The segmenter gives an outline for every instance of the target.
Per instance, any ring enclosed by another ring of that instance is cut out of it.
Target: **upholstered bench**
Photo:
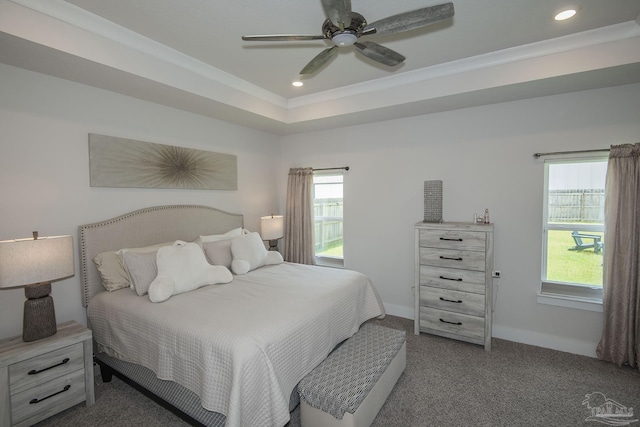
[[[366,427],[372,423],[406,366],[406,332],[366,323],[360,330],[336,349],[320,364],[299,383],[298,390],[301,400],[301,427]]]

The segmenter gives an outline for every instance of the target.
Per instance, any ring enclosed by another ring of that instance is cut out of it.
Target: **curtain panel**
[[[605,188],[605,232],[603,264],[604,273],[603,284],[604,288],[603,307],[604,320],[603,334],[596,351],[598,358],[620,365],[626,364],[640,368],[639,360],[640,356],[640,281],[639,277],[640,255],[640,143],[611,146]]]
[[[315,265],[314,234],[313,186],[313,168],[291,168],[288,177],[285,223],[285,244],[284,259],[288,262]]]

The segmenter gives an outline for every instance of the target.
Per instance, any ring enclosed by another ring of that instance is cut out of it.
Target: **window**
[[[599,158],[573,160],[569,159],[545,161],[545,181],[543,239],[542,294],[551,294],[578,300],[602,300],[604,240],[604,205],[607,158]]]
[[[314,208],[315,226],[314,231],[316,264],[321,265],[336,266],[343,267],[343,174],[334,172],[328,173],[314,172]]]

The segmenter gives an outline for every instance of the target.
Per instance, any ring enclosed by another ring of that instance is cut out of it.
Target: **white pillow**
[[[146,247],[132,248],[127,248],[116,251],[108,251],[98,254],[93,260],[98,270],[104,288],[109,291],[114,291],[123,288],[129,288],[134,289],[134,284],[125,266],[123,255],[128,252],[136,252],[140,253],[149,252],[155,252],[159,247],[173,244],[173,242],[167,242]]]
[[[152,253],[150,252],[156,253],[159,248],[166,246],[170,246],[175,242],[166,242],[152,245],[144,247],[128,248],[124,248],[117,251],[116,253],[119,259],[122,268],[127,276],[130,288],[135,290],[135,283],[133,279],[132,281],[131,275],[127,268],[124,257],[128,253]]]
[[[139,296],[147,294],[149,286],[156,277],[158,272],[156,262],[157,254],[157,250],[153,252],[142,252],[128,251],[122,254],[122,258],[124,262],[125,268],[129,275],[134,289]]]
[[[228,283],[233,279],[231,272],[225,266],[213,266],[208,263],[203,252],[196,243],[188,243],[181,241],[176,241],[173,246],[163,247],[158,250],[156,263],[158,270],[158,276],[151,282],[148,292],[151,302],[162,302],[174,295],[190,291],[209,284]]]
[[[232,271],[236,274],[240,275],[265,265],[282,263],[283,259],[280,253],[276,251],[267,251],[261,238],[257,232],[242,235],[234,238],[231,242],[231,251],[233,256],[233,260],[231,264]]]
[[[110,292],[120,289],[130,287],[130,279],[121,263],[120,259],[115,251],[107,251],[99,254],[93,259],[99,273],[103,287]]]
[[[215,265],[222,265],[230,269],[231,268],[232,258],[231,245],[232,239],[225,239],[216,241],[208,242],[203,243],[203,248],[206,256],[210,264]]]
[[[194,242],[202,248],[204,243],[208,242],[212,242],[222,240],[230,239],[243,234],[243,229],[240,227],[231,230],[223,234],[217,235],[207,235],[203,236],[203,235],[199,236]]]

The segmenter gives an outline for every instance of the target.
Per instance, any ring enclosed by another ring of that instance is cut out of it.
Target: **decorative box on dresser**
[[[486,351],[491,351],[492,323],[493,224],[483,224],[452,222],[434,223],[418,222],[415,226],[415,335],[423,332],[483,345]]]
[[[77,323],[70,321],[58,325],[56,335],[32,342],[24,342],[21,336],[0,340],[0,427],[17,426],[30,426],[49,417],[84,401],[88,407],[94,403],[94,390],[92,340],[92,331]]]

